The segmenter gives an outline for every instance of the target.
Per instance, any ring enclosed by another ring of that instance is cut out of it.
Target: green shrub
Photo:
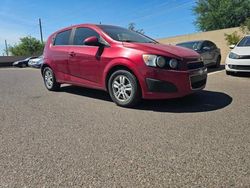
[[[236,30],[235,32],[234,32],[230,34],[226,34],[225,32],[224,36],[225,34],[225,40],[226,40],[228,45],[235,45],[240,41],[241,37]]]

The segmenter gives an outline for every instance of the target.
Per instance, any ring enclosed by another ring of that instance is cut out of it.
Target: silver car
[[[208,40],[199,40],[197,41],[190,41],[176,44],[176,45],[194,50],[202,56],[204,63],[207,67],[211,67],[210,66],[218,68],[220,67],[221,57],[221,52],[219,48],[212,42]]]

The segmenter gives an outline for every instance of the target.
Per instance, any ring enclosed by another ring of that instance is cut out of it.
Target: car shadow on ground
[[[225,65],[220,65],[220,67],[218,68],[208,67],[208,73],[210,73],[223,70],[225,69]]]
[[[136,107],[136,108],[142,110],[146,110],[162,112],[184,113],[205,112],[218,110],[224,108],[232,103],[233,98],[224,93],[220,92],[203,90],[204,91],[201,91],[185,97],[177,99],[162,100],[152,101],[154,100],[149,100],[141,101],[143,102]]]
[[[142,100],[142,102],[132,109],[151,111],[165,112],[180,113],[189,113],[200,112],[213,111],[221,109],[231,104],[233,99],[228,95],[224,93],[220,92],[203,90],[197,93],[181,98],[177,99],[159,100]],[[65,92],[86,97],[112,102],[107,92],[91,89],[74,86],[66,86],[61,88],[61,92]]]

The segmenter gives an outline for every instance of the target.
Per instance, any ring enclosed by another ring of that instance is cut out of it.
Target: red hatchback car
[[[139,102],[141,98],[148,99],[164,99],[182,97],[204,88],[206,84],[207,76],[207,71],[199,54],[192,50],[181,47],[160,44],[156,41],[146,36],[130,30],[116,26],[104,25],[82,24],[63,29],[51,35],[48,39],[44,52],[44,63],[41,70],[46,88],[53,91],[58,90],[61,84],[65,83],[108,91],[113,101],[120,106],[130,107]]]

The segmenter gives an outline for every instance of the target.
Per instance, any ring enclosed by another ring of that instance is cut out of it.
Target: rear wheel
[[[47,89],[51,91],[58,91],[60,88],[60,83],[57,82],[54,74],[51,68],[47,67],[45,67],[43,71],[43,75],[44,83]]]
[[[128,71],[124,70],[118,70],[111,75],[108,82],[108,87],[109,93],[111,98],[117,105],[125,107],[131,107],[136,105],[141,99],[141,91],[138,82],[136,78],[133,74]]]

